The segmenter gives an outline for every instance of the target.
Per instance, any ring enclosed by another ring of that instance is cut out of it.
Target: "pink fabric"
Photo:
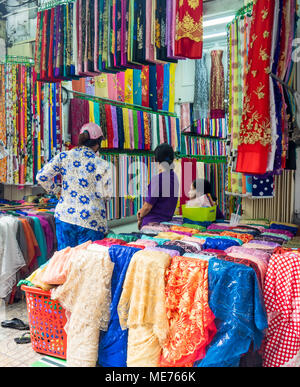
[[[67,273],[68,269],[68,265],[71,257],[75,254],[78,254],[78,251],[82,250],[86,250],[87,247],[93,242],[89,241],[85,243],[74,248],[68,247],[62,250],[56,252],[50,260],[43,274],[41,279],[44,283],[52,285],[59,285],[63,284],[66,280]]]
[[[125,240],[110,238],[105,238],[105,239],[97,241],[94,242],[94,243],[102,246],[106,246],[108,247],[114,245],[127,245],[127,242],[123,241]]]

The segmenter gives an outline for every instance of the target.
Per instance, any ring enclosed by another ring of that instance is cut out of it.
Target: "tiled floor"
[[[16,344],[13,338],[20,337],[25,332],[9,328],[4,328],[0,326],[0,367],[29,367],[36,361],[40,359],[43,355],[36,353],[32,348],[31,343],[27,344]],[[28,323],[28,315],[25,300],[11,305],[5,305],[2,299],[0,302],[0,321],[9,320],[13,318],[20,318],[24,323]]]

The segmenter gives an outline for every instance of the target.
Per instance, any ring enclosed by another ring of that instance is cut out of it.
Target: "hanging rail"
[[[69,92],[70,93],[83,99],[92,100],[94,101],[112,105],[126,108],[134,110],[138,110],[155,114],[179,118],[175,113],[171,113],[159,110],[160,111],[154,111],[153,109],[149,108],[139,105],[133,104],[129,104],[125,102],[117,101],[109,99],[91,95],[89,94],[76,91],[70,90],[62,86],[62,90],[64,90],[69,96]]]

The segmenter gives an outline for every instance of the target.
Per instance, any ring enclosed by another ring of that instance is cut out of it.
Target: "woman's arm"
[[[140,230],[142,226],[142,220],[145,216],[149,214],[153,207],[154,206],[150,204],[146,202],[145,202],[142,208],[138,211],[137,215],[138,223],[138,229]]]
[[[53,181],[54,177],[61,173],[61,161],[60,154],[58,154],[46,164],[43,167],[37,174],[36,178],[38,183],[49,193],[52,194],[57,195],[61,192],[61,187]]]
[[[153,207],[153,205],[149,204],[150,203],[145,202],[142,208],[138,211],[137,215],[138,219],[139,220],[143,219],[145,216],[149,214]]]

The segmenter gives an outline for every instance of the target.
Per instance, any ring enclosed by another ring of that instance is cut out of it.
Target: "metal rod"
[[[290,86],[285,82],[274,74],[270,72],[269,75],[283,85],[293,93],[293,94],[297,92],[297,91]]]
[[[162,111],[155,111],[150,108],[145,107],[140,105],[130,104],[124,103],[126,102],[117,101],[109,99],[91,95],[89,94],[76,91],[70,90],[62,86],[62,89],[68,93],[76,94],[80,96],[85,97],[89,99],[94,99],[102,101],[103,103],[107,103],[116,105],[121,107],[137,109],[143,111],[145,111],[151,113],[165,115],[175,117],[177,118],[177,115],[173,113],[170,113]]]

